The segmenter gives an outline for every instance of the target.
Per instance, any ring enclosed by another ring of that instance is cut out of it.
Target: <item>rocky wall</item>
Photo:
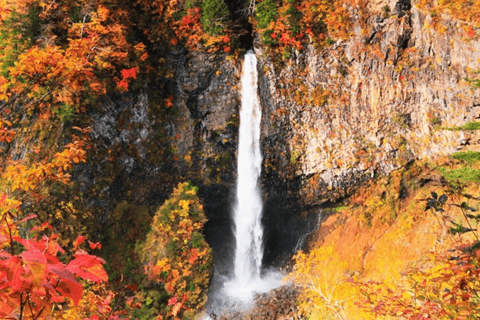
[[[278,175],[288,187],[288,194],[298,196],[301,206],[314,206],[327,200],[348,194],[350,189],[366,179],[390,172],[413,160],[455,152],[467,143],[475,143],[468,132],[446,130],[480,118],[480,89],[473,90],[467,79],[475,76],[474,70],[480,70],[480,41],[466,38],[459,22],[447,16],[441,16],[443,27],[442,31],[432,27],[432,17],[425,14],[409,1],[373,1],[369,10],[377,13],[360,17],[358,11],[353,37],[347,40],[339,40],[328,48],[318,49],[311,46],[300,52],[293,52],[288,63],[279,63],[259,48],[255,49],[260,59],[260,90],[264,108],[263,139],[265,154],[265,169],[268,176]]]

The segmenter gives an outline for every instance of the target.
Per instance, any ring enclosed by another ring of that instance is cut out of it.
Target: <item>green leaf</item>
[[[438,201],[443,204],[444,203],[447,201],[448,197],[448,196],[444,194],[442,195],[441,195]]]
[[[467,218],[477,220],[477,221],[480,220],[480,215],[478,215],[466,214]]]
[[[461,234],[469,232],[475,231],[475,229],[469,228],[467,228],[463,226],[452,221],[451,222],[455,227],[450,228],[449,232],[453,234]]]

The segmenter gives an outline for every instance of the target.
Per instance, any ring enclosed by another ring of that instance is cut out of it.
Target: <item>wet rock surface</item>
[[[235,319],[264,320],[290,320],[305,319],[299,315],[296,299],[300,290],[292,285],[286,285],[279,288],[272,290],[268,293],[261,294],[255,296],[253,306],[248,310],[226,311],[221,314],[210,314],[211,320],[231,320]]]

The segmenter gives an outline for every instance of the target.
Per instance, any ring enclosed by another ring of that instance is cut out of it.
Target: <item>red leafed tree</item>
[[[0,317],[7,319],[48,319],[54,311],[56,305],[71,300],[74,306],[78,305],[83,293],[83,286],[79,279],[97,283],[108,281],[108,277],[103,267],[105,261],[98,257],[93,256],[78,248],[72,259],[67,264],[60,256],[66,253],[58,243],[59,238],[47,222],[29,231],[28,239],[20,237],[19,226],[37,217],[33,214],[19,221],[15,221],[14,211],[18,209],[18,203],[4,196],[1,201],[2,211],[0,230],[0,284]]]

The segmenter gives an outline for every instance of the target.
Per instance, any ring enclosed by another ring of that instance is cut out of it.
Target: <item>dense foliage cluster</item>
[[[374,237],[377,230],[386,230],[382,237],[374,241],[376,254],[372,252],[373,246],[365,255],[370,256],[368,264],[360,252],[359,260],[338,256],[340,248],[332,248],[330,244],[321,244],[307,253],[300,252],[295,257],[294,271],[288,277],[304,288],[299,300],[304,315],[316,319],[386,319],[476,319],[480,311],[478,307],[480,260],[480,242],[478,234],[479,209],[478,186],[478,175],[472,180],[469,175],[458,173],[456,177],[443,173],[441,186],[423,185],[421,176],[430,169],[413,167],[405,172],[393,173],[391,178],[375,183],[352,197],[349,206],[340,209],[352,213],[352,219],[363,222],[364,228],[357,224],[357,232],[366,233],[371,229]],[[456,152],[446,160],[439,160],[436,173],[459,170],[466,167],[477,170],[480,165],[477,151]],[[438,248],[425,255],[412,259],[411,252],[405,251],[405,246],[399,244],[399,239],[416,243],[435,243]],[[420,239],[427,225],[437,230]],[[401,193],[410,194],[412,198],[402,200]],[[343,238],[352,230],[343,230]],[[424,218],[431,222],[422,222],[422,226],[417,226]],[[356,239],[361,243],[365,241],[357,235]],[[411,184],[408,191],[403,183]],[[379,255],[376,259],[372,255]]]
[[[214,35],[219,35],[224,34],[227,25],[231,22],[229,16],[230,14],[227,6],[223,0],[203,0],[202,10],[203,14],[202,15],[201,20],[204,30],[207,34]]]
[[[196,194],[196,188],[189,183],[180,183],[171,196],[159,209],[154,218],[151,229],[145,241],[140,248],[142,259],[146,264],[145,271],[151,281],[157,281],[163,283],[166,291],[171,296],[168,302],[168,314],[177,317],[185,313],[193,315],[206,303],[206,294],[212,270],[212,253],[202,234],[202,229],[206,219],[202,207]]]
[[[303,252],[299,252],[295,257],[294,271],[286,278],[303,288],[299,298],[300,310],[312,319],[330,319],[332,316],[336,319],[348,319],[344,312],[345,301],[350,298],[353,291],[351,285],[345,281],[342,282],[342,269],[349,267],[345,261],[336,264],[335,253],[333,247],[320,247],[312,250],[308,255]],[[330,279],[338,279],[336,283],[328,280]]]
[[[31,214],[24,218],[19,220],[19,201],[8,199],[5,194],[0,201],[1,209],[0,248],[0,317],[8,319],[69,319],[88,318],[100,314],[108,309],[107,313],[111,310],[108,305],[111,298],[107,295],[103,296],[95,294],[91,286],[87,289],[94,299],[87,303],[94,304],[93,310],[88,310],[93,306],[85,307],[85,302],[79,304],[83,297],[89,297],[83,292],[88,283],[78,281],[82,279],[99,284],[109,280],[103,266],[105,261],[82,250],[80,246],[84,241],[86,237],[80,237],[72,244],[75,251],[72,258],[59,244],[59,236],[53,232],[53,227],[46,222],[36,226],[28,231],[25,230],[25,224],[37,218],[36,214]],[[97,249],[101,244],[90,242],[90,249]]]
[[[480,18],[478,9],[480,4],[478,0],[474,1],[458,0],[452,0],[448,1],[442,0],[433,2],[425,0],[418,1],[418,6],[423,10],[427,10],[430,14],[432,18],[432,25],[437,29],[441,31],[445,31],[445,26],[441,22],[445,14],[461,21],[460,25],[463,30],[463,35],[465,39],[473,39],[477,37],[477,31],[480,27]]]
[[[257,2],[254,22],[254,26],[260,35],[263,44],[267,46],[272,50],[280,53],[284,57],[288,57],[291,48],[301,49],[307,44],[313,44],[317,46],[323,46],[330,43],[337,39],[342,39],[348,36],[351,30],[352,24],[352,13],[347,10],[347,4],[356,7],[362,8],[365,4],[361,1],[354,2],[341,0],[332,2],[323,0],[299,1],[286,0],[282,1],[265,0]]]
[[[434,191],[427,203],[427,210],[431,210],[434,215],[445,215],[445,210],[448,205],[455,205],[461,208],[464,218],[464,223],[452,222],[449,232],[452,236],[457,236],[457,245],[454,249],[447,252],[434,252],[428,260],[409,269],[404,275],[405,281],[392,287],[387,286],[382,283],[372,281],[364,283],[357,283],[364,297],[363,306],[376,317],[390,316],[405,319],[475,319],[480,312],[478,301],[480,290],[480,283],[479,279],[480,271],[480,242],[477,231],[478,212],[478,203],[472,206],[466,202],[457,203],[464,195],[460,196],[457,192],[447,191],[453,199],[452,203],[447,203],[449,196],[445,194],[439,196]],[[468,233],[473,233],[473,240],[459,236]]]
[[[38,319],[46,317],[74,319],[96,317],[103,319],[117,317],[125,311],[113,311],[111,304],[115,296],[124,294],[107,290],[104,283],[107,279],[102,260],[79,250],[80,241],[73,241],[79,233],[92,235],[99,227],[90,208],[86,208],[82,193],[70,178],[75,166],[86,161],[88,152],[97,148],[88,139],[90,131],[88,114],[91,110],[101,108],[99,101],[108,92],[124,92],[132,89],[137,81],[149,77],[171,78],[171,71],[165,66],[164,49],[182,44],[193,50],[230,51],[229,20],[218,16],[227,14],[225,3],[221,1],[220,11],[211,17],[213,24],[204,19],[206,31],[212,24],[216,28],[213,36],[205,32],[201,20],[203,8],[216,7],[216,2],[204,3],[200,1],[63,1],[20,0],[0,2],[0,142],[3,153],[0,164],[1,194],[8,194],[1,203],[2,212],[1,231],[2,254],[0,258],[2,279],[2,316]],[[201,222],[197,221],[192,227],[196,230],[192,240],[195,244],[183,258],[187,261],[206,261],[211,254],[202,242],[199,248]],[[178,296],[183,309],[193,307],[205,285],[200,282],[198,289],[194,274],[189,282],[188,301],[183,300],[184,294]],[[42,233],[28,234],[25,224],[30,228],[38,225],[42,225]],[[127,257],[124,271],[136,264]],[[118,290],[121,275],[113,273]],[[171,106],[171,97],[164,100],[166,109]],[[166,306],[168,302],[161,300],[164,291],[159,289],[160,301]],[[91,245],[90,251],[99,250],[101,245]],[[139,309],[138,305],[127,304],[127,309]],[[37,217],[24,222],[24,218],[33,214]],[[136,238],[129,238],[127,242],[134,246]],[[143,293],[133,290],[138,297]],[[107,270],[117,270],[108,265]],[[174,264],[181,272],[186,271]],[[79,277],[87,282],[78,282]],[[174,303],[171,308],[179,309]],[[172,295],[181,289],[171,291]],[[90,271],[99,277],[91,276]]]

